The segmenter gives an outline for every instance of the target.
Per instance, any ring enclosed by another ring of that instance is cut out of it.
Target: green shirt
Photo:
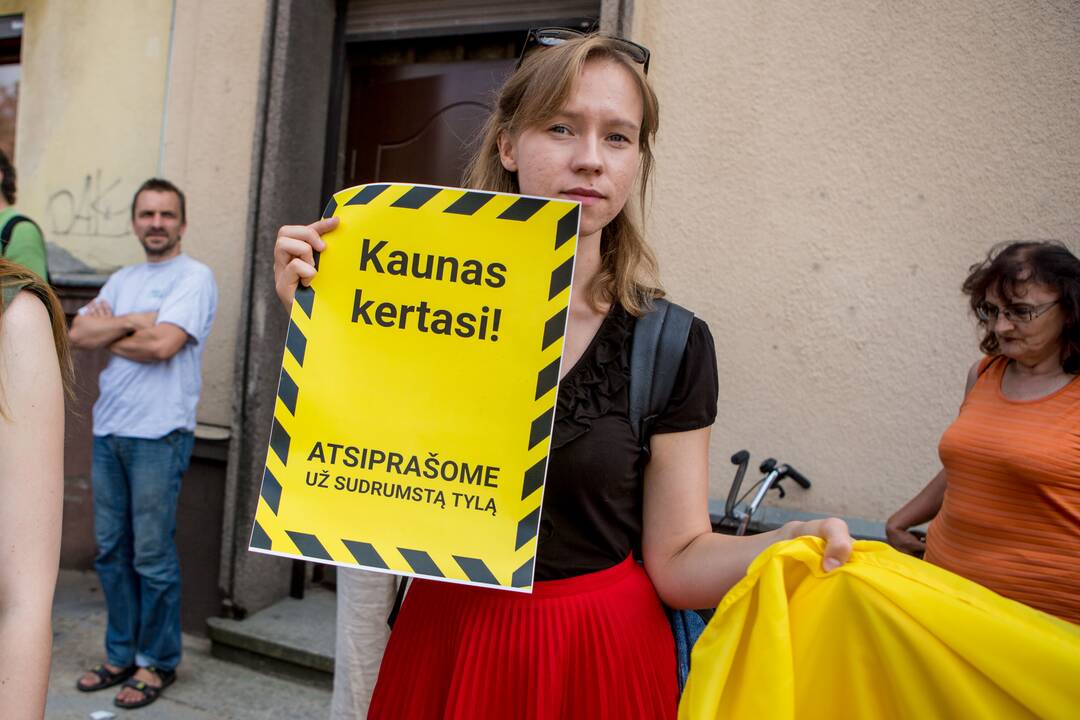
[[[15,226],[9,243],[3,255],[5,259],[23,266],[35,273],[44,280],[47,276],[47,257],[44,239],[37,226],[30,222],[20,222]],[[0,212],[0,230],[4,227],[9,219],[19,214],[16,208],[8,207]]]

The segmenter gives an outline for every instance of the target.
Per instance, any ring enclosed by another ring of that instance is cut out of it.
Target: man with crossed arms
[[[146,263],[123,268],[110,277],[95,300],[80,310],[69,333],[74,346],[86,349],[107,348],[112,355],[99,380],[101,394],[93,409],[93,471],[94,521],[97,552],[95,563],[107,602],[106,660],[78,679],[78,690],[91,691],[125,683],[113,702],[123,708],[149,705],[174,678],[181,654],[180,575],[175,539],[177,499],[193,446],[197,403],[201,387],[201,356],[217,306],[217,290],[211,270],[180,251],[186,213],[184,194],[169,181],[154,178],[145,182],[134,195],[132,210],[133,231],[145,250]]]

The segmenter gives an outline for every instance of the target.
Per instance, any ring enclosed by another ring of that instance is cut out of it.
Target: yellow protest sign
[[[576,203],[506,194],[403,184],[374,184],[341,191],[333,197],[323,215],[341,218],[316,261],[318,273],[310,288],[298,289],[291,313],[266,464],[250,545],[252,550],[347,566],[523,591],[531,591],[537,534],[578,233],[579,207]]]

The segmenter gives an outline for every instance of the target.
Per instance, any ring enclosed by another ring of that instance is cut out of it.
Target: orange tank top
[[[1000,594],[1075,623],[1080,623],[1080,380],[1080,375],[1053,394],[1031,401],[1012,401],[1002,394],[1001,385],[1007,361],[1002,357],[984,360],[983,370],[961,407],[959,415],[942,437],[938,451],[948,479],[943,505],[928,531],[926,560],[983,585]]]

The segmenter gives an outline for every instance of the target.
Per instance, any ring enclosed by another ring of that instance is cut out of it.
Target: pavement
[[[61,570],[56,592],[53,616],[54,645],[48,697],[45,715],[46,720],[87,720],[97,711],[112,713],[120,720],[265,720],[271,718],[325,718],[329,716],[330,691],[324,687],[268,675],[250,668],[211,657],[209,640],[184,634],[184,655],[176,680],[153,705],[135,710],[123,710],[112,705],[116,687],[88,694],[75,689],[75,681],[85,669],[102,661],[106,613],[100,586],[94,572]],[[107,720],[107,716],[94,715],[94,720]]]

